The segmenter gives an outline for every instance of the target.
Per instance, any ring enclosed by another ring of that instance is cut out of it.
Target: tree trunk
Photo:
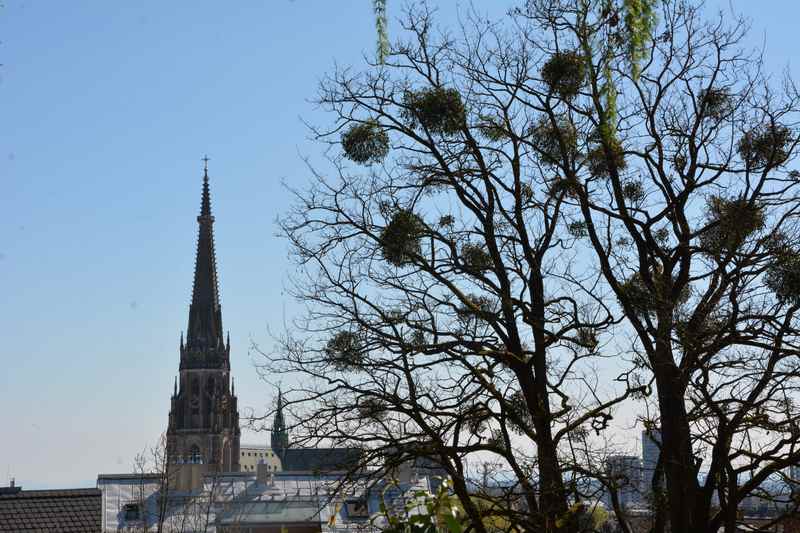
[[[568,516],[566,492],[558,459],[556,445],[553,438],[545,371],[539,372],[538,367],[544,365],[544,355],[537,354],[535,363],[536,375],[532,376],[527,369],[519,375],[520,384],[529,410],[532,414],[532,420],[536,435],[540,496],[539,510],[543,520],[543,533],[562,532],[571,533],[575,530],[570,520],[566,520]]]
[[[656,347],[654,370],[658,392],[658,398],[661,417],[662,458],[666,482],[667,500],[669,504],[668,514],[670,522],[670,531],[691,533],[696,525],[695,508],[697,489],[697,480],[691,444],[689,424],[684,399],[684,387],[680,370],[675,364],[670,352],[663,341],[659,340]]]

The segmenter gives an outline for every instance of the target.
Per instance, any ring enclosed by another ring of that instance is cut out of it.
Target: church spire
[[[283,412],[283,401],[281,389],[279,387],[276,411],[271,436],[271,449],[281,457],[283,456],[283,451],[289,446],[288,433]]]
[[[238,472],[240,468],[240,432],[238,404],[231,382],[230,345],[225,346],[224,341],[216,262],[208,167],[208,158],[204,156],[200,212],[197,218],[198,228],[193,286],[186,333],[181,335],[179,377],[173,386],[167,435],[167,448],[170,452],[169,463],[177,465],[176,480],[178,490],[192,490],[202,487],[202,476],[185,474],[181,457],[191,456],[209,466],[208,472]]]
[[[211,213],[211,204],[208,171],[208,158],[204,157],[204,172],[200,214],[197,218],[199,226],[193,288],[187,332],[187,346],[191,349],[198,349],[205,350],[217,348],[222,337],[221,308],[220,304],[213,232],[214,217]]]

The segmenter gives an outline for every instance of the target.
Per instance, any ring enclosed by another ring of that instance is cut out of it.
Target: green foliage
[[[720,89],[710,88],[701,92],[698,103],[699,113],[705,118],[711,118],[715,120],[721,120],[730,114],[733,109],[733,105],[731,97],[729,93],[726,89]]]
[[[623,296],[635,310],[637,314],[645,315],[655,309],[656,305],[656,297],[643,281],[639,273],[636,273],[621,285],[621,291]]]
[[[457,309],[457,314],[460,319],[465,322],[476,321],[487,321],[496,317],[498,306],[496,301],[488,296],[482,295],[473,295],[467,295],[467,302]]]
[[[531,144],[536,151],[536,155],[540,162],[547,165],[555,166],[561,163],[565,156],[569,159],[573,159],[577,153],[577,131],[568,119],[559,118],[554,125],[548,116],[544,116],[530,129],[529,136]]]
[[[388,26],[387,21],[386,0],[373,0],[373,4],[376,20],[377,48],[377,58],[379,63],[383,64],[390,51],[387,27]]]
[[[687,160],[686,156],[682,153],[676,153],[673,158],[673,165],[675,169],[681,172],[685,170],[687,164]]]
[[[618,173],[627,167],[627,163],[622,145],[614,138],[608,138],[605,146],[601,143],[591,150],[587,156],[587,162],[590,172],[593,176],[607,178],[611,176],[612,170],[616,170]]]
[[[576,51],[555,52],[548,60],[542,68],[541,73],[543,79],[553,93],[555,93],[565,100],[569,100],[575,97],[585,82],[586,74],[585,57]]]
[[[610,58],[606,56],[603,72],[603,83],[601,87],[601,93],[605,105],[600,119],[599,130],[600,139],[605,141],[611,145],[615,145],[619,143],[616,137],[616,124],[618,119],[617,100],[617,91],[610,65]]]
[[[637,203],[643,201],[645,197],[644,189],[641,181],[635,180],[628,180],[622,184],[622,193],[625,198],[632,202]]]
[[[386,132],[374,121],[367,122],[353,125],[343,134],[341,140],[343,149],[346,157],[352,161],[362,164],[366,164],[377,163],[383,160],[388,153],[389,149],[389,138]]]
[[[510,419],[506,422],[508,427],[513,431],[521,435],[526,434],[526,429],[532,427],[532,418],[525,398],[521,390],[517,390],[510,395],[506,400],[508,409],[511,411],[518,422]]]
[[[763,228],[765,222],[763,208],[757,204],[753,204],[744,197],[729,199],[718,196],[712,196],[708,202],[707,222],[710,226],[708,230],[700,236],[700,244],[710,253],[714,255],[723,255],[738,250],[747,238]]]
[[[583,238],[589,236],[588,228],[588,224],[584,221],[575,221],[568,224],[567,228],[569,233],[576,238]]]
[[[655,8],[656,0],[624,0],[623,6],[628,48],[627,52],[631,67],[631,74],[634,80],[638,79],[641,67],[640,63],[646,56],[648,46],[652,39],[657,23]]]
[[[727,321],[721,317],[706,317],[706,320],[700,323],[693,322],[686,320],[676,320],[675,325],[675,332],[678,340],[685,350],[697,350],[709,345],[725,326]]]
[[[464,245],[461,249],[460,259],[464,269],[468,272],[476,275],[484,272],[492,268],[494,264],[489,254],[479,245],[469,243]]]
[[[327,341],[324,352],[327,359],[332,365],[339,370],[350,370],[360,368],[363,362],[363,349],[361,340],[357,334],[349,331],[340,331]]]
[[[556,177],[550,184],[550,195],[555,197],[563,193],[566,197],[577,198],[581,191],[581,184],[574,178],[569,177],[569,178]]]
[[[496,142],[506,139],[509,135],[507,130],[505,129],[504,122],[500,117],[490,117],[492,116],[485,117],[481,116],[477,128],[485,138],[491,141]]]
[[[412,348],[416,350],[422,349],[427,342],[427,340],[425,332],[421,330],[413,330],[409,336],[408,341]]]
[[[358,403],[357,409],[360,416],[365,419],[380,421],[385,419],[387,415],[387,404],[382,399],[369,396],[362,399]]]
[[[454,217],[451,215],[442,215],[444,216],[440,217],[439,224],[440,227],[450,227],[454,225]]]
[[[749,170],[766,168],[770,169],[781,165],[788,160],[790,147],[794,139],[790,129],[780,124],[768,124],[754,128],[743,135],[738,144],[738,149],[740,156]]]
[[[466,420],[468,429],[473,435],[480,435],[485,432],[488,428],[487,422],[492,415],[491,411],[484,405],[473,405],[468,407],[464,414],[464,419]]]
[[[653,233],[653,238],[660,244],[666,244],[669,238],[670,234],[670,230],[665,226],[655,230]]]
[[[459,132],[465,127],[466,111],[459,92],[455,89],[448,89],[441,87],[434,87],[417,91],[407,91],[404,97],[405,108],[403,114],[413,127],[421,126],[431,132],[446,135],[451,135]]]
[[[796,305],[800,304],[800,251],[795,247],[788,244],[784,238],[778,238],[771,251],[771,262],[766,272],[765,283],[775,294],[780,301]]]
[[[533,198],[533,189],[529,184],[525,183],[520,186],[520,200],[523,204],[530,202]]]
[[[689,286],[685,286],[674,302],[670,295],[666,293],[665,278],[658,270],[652,274],[654,285],[652,289],[647,285],[638,272],[634,274],[620,285],[622,296],[633,308],[637,315],[644,316],[653,313],[661,306],[667,306],[674,309],[678,305],[685,303],[691,297],[691,290]]]
[[[559,518],[556,523],[556,526],[565,530],[572,529],[581,533],[598,532],[608,520],[609,515],[605,508],[596,504],[590,504],[583,502],[577,502],[570,507],[565,516]]]
[[[405,319],[405,315],[401,309],[389,309],[383,313],[385,318],[386,323],[389,325],[398,325],[403,323]]]
[[[595,351],[599,344],[599,340],[597,332],[594,328],[586,327],[581,327],[577,329],[574,341],[577,345],[586,349],[590,352]]]
[[[443,479],[437,493],[431,494],[423,491],[415,492],[413,496],[404,498],[406,502],[404,510],[400,513],[390,512],[390,508],[385,499],[385,494],[382,495],[381,514],[388,524],[382,527],[383,533],[463,533],[469,522],[461,502],[452,492],[452,482],[448,479]],[[482,513],[482,521],[487,531],[507,531],[511,533],[516,533],[515,529],[509,527],[508,521],[489,512],[487,507],[487,512]],[[473,503],[483,510],[477,497],[472,497]],[[393,487],[389,485],[384,491]]]
[[[398,210],[389,223],[382,231],[380,237],[380,245],[385,259],[390,263],[396,266],[402,266],[411,262],[414,257],[421,254],[421,240],[426,228],[421,218],[412,212],[405,210]]]

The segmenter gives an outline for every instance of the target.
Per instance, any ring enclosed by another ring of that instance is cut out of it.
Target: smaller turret
[[[283,457],[283,453],[289,446],[288,433],[283,412],[283,405],[282,392],[279,388],[276,410],[271,437],[271,448],[279,457]]]

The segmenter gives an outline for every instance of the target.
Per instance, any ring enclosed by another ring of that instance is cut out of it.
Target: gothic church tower
[[[172,395],[167,434],[167,444],[170,463],[185,465],[205,465],[201,470],[209,472],[239,472],[240,434],[238,407],[230,371],[230,340],[224,341],[213,233],[213,223],[206,158],[202,191],[201,211],[197,219],[199,226],[193,288],[185,342],[181,334],[179,376]]]

